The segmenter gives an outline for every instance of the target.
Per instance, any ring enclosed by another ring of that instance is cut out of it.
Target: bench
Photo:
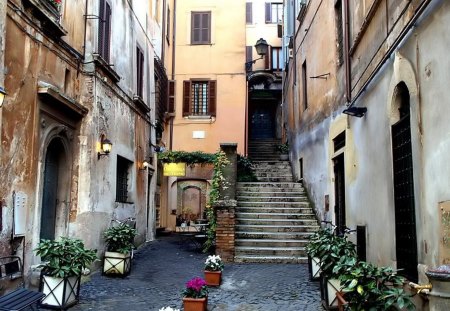
[[[8,256],[4,257],[0,257],[0,280],[13,280],[20,279],[22,288],[17,289],[1,297],[0,298],[0,311],[19,311],[31,307],[39,302],[43,299],[45,295],[39,292],[33,291],[23,288],[24,284],[23,275],[23,268],[22,263],[20,257],[16,256]]]

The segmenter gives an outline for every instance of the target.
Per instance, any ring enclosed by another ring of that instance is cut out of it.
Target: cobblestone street
[[[186,282],[191,278],[196,276],[203,277],[203,265],[206,255],[185,246],[183,248],[175,237],[163,237],[142,247],[135,255],[131,274],[126,278],[107,278],[96,272],[89,281],[82,284],[80,303],[69,310],[82,311],[92,310],[125,311],[158,310],[162,307],[170,306],[182,309],[182,298],[181,293]],[[265,264],[226,264],[223,274],[222,285],[218,288],[211,288],[208,300],[208,310],[234,310],[238,311],[269,310],[297,311],[306,310],[321,310],[318,284],[308,281],[307,265]]]

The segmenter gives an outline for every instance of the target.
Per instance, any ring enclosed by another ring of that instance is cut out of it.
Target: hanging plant
[[[55,9],[59,11],[61,4],[61,0],[48,0],[48,4],[49,2]]]

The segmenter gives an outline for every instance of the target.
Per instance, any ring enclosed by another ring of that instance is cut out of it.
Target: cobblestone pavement
[[[124,279],[103,277],[100,273],[95,273],[88,282],[82,284],[79,304],[69,310],[74,311],[85,311],[89,310],[102,311],[125,311],[158,310],[163,307],[168,306],[182,309],[182,298],[181,293],[186,282],[191,278],[196,276],[203,277],[203,266],[206,255],[192,250],[190,246],[181,246],[174,236],[160,238],[156,241],[147,244],[135,253],[131,274]],[[218,288],[211,288],[208,299],[208,311],[248,311],[265,310],[304,311],[321,310],[318,283],[308,281],[307,265],[265,264],[226,264],[223,274],[222,285]]]

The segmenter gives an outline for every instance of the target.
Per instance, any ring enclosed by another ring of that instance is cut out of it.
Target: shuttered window
[[[251,24],[253,23],[253,19],[252,12],[253,14],[252,2],[247,2],[246,5],[246,22],[247,24]]]
[[[136,49],[136,94],[141,98],[143,98],[143,93],[144,63],[144,55],[141,49],[137,46]]]
[[[282,22],[283,8],[283,4],[281,3],[269,3],[269,2],[265,4],[265,22],[268,23],[278,23]]]
[[[168,103],[167,112],[170,113],[174,113],[175,111],[175,81],[173,80],[169,80],[168,83]]]
[[[183,81],[183,116],[216,116],[216,81]]]
[[[117,156],[116,185],[116,201],[125,203],[128,202],[128,189],[129,171],[131,167],[132,163],[123,157]]]
[[[111,21],[111,7],[109,3],[105,0],[99,0],[99,17],[98,40],[98,53],[106,62],[110,63],[110,43]]]
[[[271,56],[272,70],[277,71],[281,71],[283,68],[283,61],[284,63],[282,51],[281,47],[272,47],[271,50]]]
[[[271,63],[272,55],[272,47],[270,46],[269,45],[268,50],[267,54],[264,56],[265,68],[265,69],[269,69],[268,70],[272,69]]]
[[[191,12],[191,44],[211,44],[211,12]]]
[[[246,57],[247,71],[252,71],[253,63],[252,65],[252,60],[253,54],[252,56],[253,51],[253,47],[251,46],[246,46]]]

